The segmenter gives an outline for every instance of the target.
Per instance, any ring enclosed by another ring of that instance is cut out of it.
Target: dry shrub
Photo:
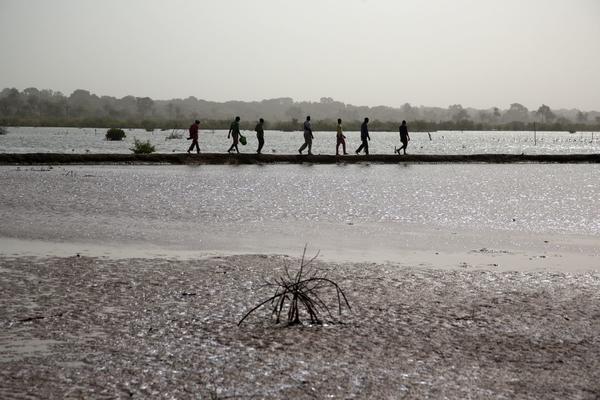
[[[334,292],[337,299],[337,313],[340,318],[342,314],[342,308],[346,307],[351,310],[349,303],[343,291],[337,283],[323,275],[317,270],[310,267],[311,263],[318,257],[319,253],[306,262],[306,247],[305,245],[299,270],[295,275],[291,274],[287,266],[285,268],[285,275],[279,277],[272,281],[267,281],[266,286],[275,288],[275,294],[248,311],[238,323],[239,326],[251,313],[268,304],[272,309],[272,314],[275,318],[277,323],[281,322],[283,316],[287,321],[288,325],[301,324],[301,309],[305,311],[304,315],[308,316],[311,324],[319,324],[323,322],[321,315],[327,315],[332,322],[339,322],[333,315],[330,308],[323,299],[324,292],[329,291]]]

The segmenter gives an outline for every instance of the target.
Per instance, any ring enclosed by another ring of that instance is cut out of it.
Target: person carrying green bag
[[[230,153],[234,148],[239,155],[238,142],[239,140],[241,135],[239,126],[240,118],[239,116],[236,116],[234,121],[231,124],[228,135],[228,140],[231,136],[233,140],[231,147],[230,145],[230,147],[227,152]],[[246,141],[245,137],[241,136],[244,138],[244,142]]]

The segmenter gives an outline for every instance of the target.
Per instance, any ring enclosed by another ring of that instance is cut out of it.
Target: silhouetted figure
[[[186,140],[192,140],[192,142],[187,152],[189,155],[195,146],[196,147],[197,155],[198,153],[199,155],[200,151],[198,140],[199,125],[200,121],[199,120],[195,120],[194,124],[191,125],[189,129],[189,136]]]
[[[258,142],[257,154],[261,154],[261,151],[264,145],[264,129],[263,127],[264,123],[264,119],[260,118],[258,123],[255,128],[256,133]]]
[[[370,141],[370,138],[368,130],[368,126],[369,118],[365,118],[363,123],[361,125],[361,142],[362,142],[360,146],[356,151],[357,156],[364,148],[364,150],[366,155],[370,154],[369,153],[368,146],[368,141]]]
[[[347,156],[345,138],[347,138],[343,135],[342,124],[342,120],[338,118],[337,123],[338,121],[337,130],[337,138],[336,151],[336,155],[339,155],[339,146],[342,145],[343,149],[343,154]]]
[[[231,136],[233,140],[232,144],[228,150],[228,154],[229,153],[234,149],[236,150],[237,154],[239,154],[238,143],[239,142],[240,130],[239,124],[240,118],[239,116],[236,116],[234,121],[231,124],[228,135],[228,140]]]
[[[402,144],[402,146],[396,150],[394,151],[397,152],[400,156],[400,151],[402,150],[404,151],[404,155],[406,155],[406,151],[408,143],[410,140],[410,138],[405,120],[403,120],[401,125],[399,128],[400,140]]]
[[[308,155],[312,155],[311,151],[312,147],[312,141],[314,137],[313,135],[312,128],[310,121],[310,116],[307,116],[303,126],[304,128],[304,138],[305,142],[298,150],[301,155],[304,149],[308,147]]]

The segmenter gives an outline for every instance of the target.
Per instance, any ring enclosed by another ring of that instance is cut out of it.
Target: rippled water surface
[[[370,241],[369,234],[392,235],[415,226],[449,231],[453,229],[600,235],[600,165],[487,165],[469,164],[417,165],[316,165],[184,166],[123,166],[39,167],[0,167],[0,236],[19,238],[62,241],[85,240],[95,242],[142,242],[177,245],[211,241],[217,237],[234,242],[249,240],[255,245],[286,235],[306,242],[314,235],[344,236],[351,233]]]
[[[534,141],[534,132],[461,132],[439,131],[430,134],[417,132],[412,133],[408,152],[418,154],[470,154],[479,153],[538,154],[574,153],[600,153],[600,133],[538,132]],[[0,135],[0,153],[56,152],[61,153],[129,153],[135,138],[142,140],[149,140],[160,153],[185,152],[190,143],[185,139],[187,133],[180,130],[181,139],[167,139],[173,131],[162,131],[126,130],[127,138],[123,141],[104,141],[106,129],[80,128],[22,128],[9,128],[8,135]],[[298,148],[303,142],[303,136],[301,132],[266,131],[265,135],[266,141],[264,152],[272,153],[295,154]],[[200,147],[203,152],[225,152],[230,144],[226,131],[200,131]],[[397,132],[373,132],[370,144],[371,153],[391,154],[395,146],[399,147],[399,137]],[[335,132],[316,132],[313,147],[313,154],[335,154]],[[348,152],[352,154],[360,143],[358,132],[347,132]],[[240,146],[241,152],[255,152],[257,144],[254,132],[244,132],[248,139],[248,146]]]

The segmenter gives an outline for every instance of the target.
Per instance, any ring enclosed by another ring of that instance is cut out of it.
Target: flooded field
[[[479,165],[376,165],[301,165],[203,166],[116,166],[0,167],[0,185],[5,188],[0,194],[0,234],[8,251],[25,252],[32,250],[6,240],[38,241],[41,249],[46,242],[71,245],[69,252],[113,253],[124,247],[139,249],[138,256],[183,254],[187,252],[220,253],[299,253],[305,244],[323,251],[325,257],[338,260],[410,261],[411,252],[504,255],[512,251],[538,249],[540,254],[566,251],[591,256],[598,254],[600,227],[598,165]]]
[[[598,392],[598,363],[600,222],[600,164],[362,164],[196,165],[114,165],[0,166],[0,303],[0,398],[144,397],[371,398],[590,398]],[[310,256],[320,252],[313,267],[342,286],[352,307],[339,316],[342,325],[326,318],[323,324],[285,327],[271,320],[268,308],[259,310],[238,327],[239,320],[252,307],[272,294],[263,283],[296,268],[305,245]]]
[[[534,136],[534,132],[479,132],[442,131],[438,132],[412,132],[408,152],[415,154],[478,154],[483,153],[524,154],[579,154],[600,153],[600,134],[587,132],[570,134],[569,132],[539,132]],[[156,131],[148,132],[140,129],[126,130],[127,136],[124,141],[105,141],[105,128],[13,128],[8,128],[9,134],[0,136],[0,153],[129,153],[135,137],[139,140],[149,140],[160,153],[180,153],[186,151],[189,144],[186,131]],[[303,132],[266,131],[265,136],[266,144],[263,153],[288,154],[296,154],[299,147],[303,142]],[[371,154],[393,154],[394,147],[400,147],[398,132],[372,132],[369,145]],[[203,152],[226,152],[230,144],[225,130],[207,131],[200,131],[200,147]],[[313,147],[313,154],[335,154],[335,132],[315,132]],[[360,145],[359,132],[346,132],[349,153],[353,154],[354,150]],[[245,131],[249,145],[239,147],[242,152],[256,152],[257,142],[254,132]],[[170,138],[173,133],[181,138]]]

